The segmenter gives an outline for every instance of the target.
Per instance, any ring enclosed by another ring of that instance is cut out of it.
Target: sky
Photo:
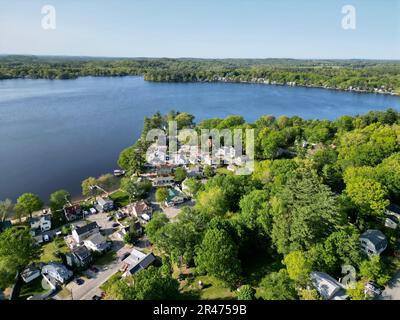
[[[77,56],[144,57],[248,58],[275,58],[326,59],[330,58],[343,59],[400,59],[400,0],[180,0],[0,0],[0,54],[70,55]],[[354,29],[343,29],[342,24],[342,7],[351,4],[355,9],[356,24]],[[43,5],[52,5],[55,9],[56,29],[42,29],[42,20],[45,16],[41,12]]]

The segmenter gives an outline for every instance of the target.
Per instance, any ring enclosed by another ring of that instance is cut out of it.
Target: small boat
[[[125,175],[125,170],[114,170],[114,176],[116,176],[116,177]]]

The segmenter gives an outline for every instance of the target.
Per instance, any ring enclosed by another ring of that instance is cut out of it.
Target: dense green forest
[[[96,58],[62,57],[14,56],[0,56],[0,79],[26,78],[65,79],[72,79],[82,76],[117,76],[140,75],[149,81],[192,82],[213,82],[217,81],[230,82],[244,82],[302,86],[318,87],[343,90],[351,90],[363,92],[400,93],[400,61],[346,60],[302,60],[280,59],[202,59],[136,58]]]
[[[333,121],[323,120],[305,120],[299,117],[282,117],[264,116],[249,124],[241,116],[230,116],[224,119],[209,119],[196,124],[195,128],[252,128],[256,130],[256,167],[251,176],[237,176],[227,171],[208,168],[205,172],[208,181],[194,178],[189,178],[188,185],[196,201],[196,206],[183,208],[177,218],[171,222],[163,213],[156,214],[146,226],[145,230],[156,251],[163,257],[165,266],[178,266],[180,271],[188,270],[198,277],[213,277],[232,290],[240,286],[249,290],[250,298],[258,297],[266,300],[287,299],[319,299],[317,292],[310,287],[309,277],[310,271],[324,271],[337,278],[343,277],[341,266],[348,264],[354,266],[357,272],[357,286],[346,291],[352,299],[367,299],[363,292],[365,283],[370,280],[385,286],[399,266],[399,260],[392,256],[400,231],[384,227],[385,209],[390,203],[400,204],[400,113],[390,109],[384,112],[373,112],[360,116],[343,116]],[[360,250],[359,236],[368,229],[378,229],[384,232],[389,242],[388,249],[380,256],[369,257]],[[136,145],[122,152],[119,164],[132,173],[142,172],[144,142],[140,138]],[[164,118],[159,113],[145,120],[145,131],[166,126],[166,121],[176,118],[180,127],[193,126],[192,117],[185,113],[171,113]],[[131,299],[131,290],[125,290],[127,285],[125,281],[116,281],[108,290],[109,297],[116,299]],[[177,295],[188,296],[190,288],[183,288]]]

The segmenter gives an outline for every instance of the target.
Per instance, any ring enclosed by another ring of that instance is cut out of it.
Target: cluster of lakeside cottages
[[[32,235],[39,244],[45,244],[55,239],[63,239],[69,250],[63,256],[63,263],[57,262],[34,264],[28,266],[19,275],[23,282],[30,283],[41,276],[51,287],[51,293],[64,286],[74,278],[74,271],[80,273],[84,270],[97,270],[94,266],[95,258],[113,250],[113,243],[96,221],[88,223],[88,217],[105,213],[105,220],[112,224],[112,234],[114,238],[121,241],[132,226],[124,224],[124,219],[136,217],[136,222],[133,227],[138,235],[143,235],[142,226],[151,220],[153,212],[153,205],[144,199],[116,209],[113,200],[106,195],[97,197],[91,208],[83,209],[80,203],[70,203],[63,208],[63,214],[72,228],[69,235],[63,235],[59,229],[52,230],[52,215],[49,209],[43,210],[42,214],[34,217],[29,220]],[[168,196],[162,207],[170,208],[189,200],[192,196],[185,184],[186,179],[180,184],[175,182],[173,174],[176,168],[185,167],[188,177],[198,177],[204,184],[206,180],[203,174],[203,167],[196,159],[188,166],[187,159],[182,152],[177,152],[175,157],[171,159],[167,156],[165,147],[154,147],[147,160],[148,171],[139,178],[150,180],[154,188],[163,187],[168,188]],[[314,271],[310,274],[311,282],[325,300],[340,300],[347,299],[345,288],[341,283],[326,273]],[[146,253],[134,248],[122,257],[119,262],[119,269],[123,277],[134,274],[156,262],[157,258],[152,252]],[[379,230],[368,230],[360,236],[360,249],[370,256],[379,255],[386,250],[388,242],[383,232]],[[395,229],[400,227],[400,208],[392,203],[386,210],[385,227]],[[233,148],[222,148],[217,151],[218,156],[224,157],[229,154],[232,159],[227,169],[233,171],[247,159],[243,156],[235,157]],[[11,226],[11,221],[2,221],[0,225],[0,233]],[[218,166],[211,157],[210,160],[205,159],[206,164],[215,168]],[[126,173],[122,170],[115,170],[114,175],[121,176]],[[400,238],[395,255],[400,258]],[[374,294],[373,288],[366,287],[366,293]],[[45,299],[46,295],[39,296],[29,298]]]

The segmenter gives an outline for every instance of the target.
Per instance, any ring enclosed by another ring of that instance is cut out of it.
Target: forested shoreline
[[[400,61],[350,60],[303,60],[281,59],[200,59],[140,58],[102,58],[68,57],[6,56],[0,56],[0,79],[15,79],[19,78],[40,79],[74,79],[84,76],[143,76],[146,81],[167,82],[219,82],[242,83],[261,83],[265,84],[312,87],[360,92],[400,95]]]

